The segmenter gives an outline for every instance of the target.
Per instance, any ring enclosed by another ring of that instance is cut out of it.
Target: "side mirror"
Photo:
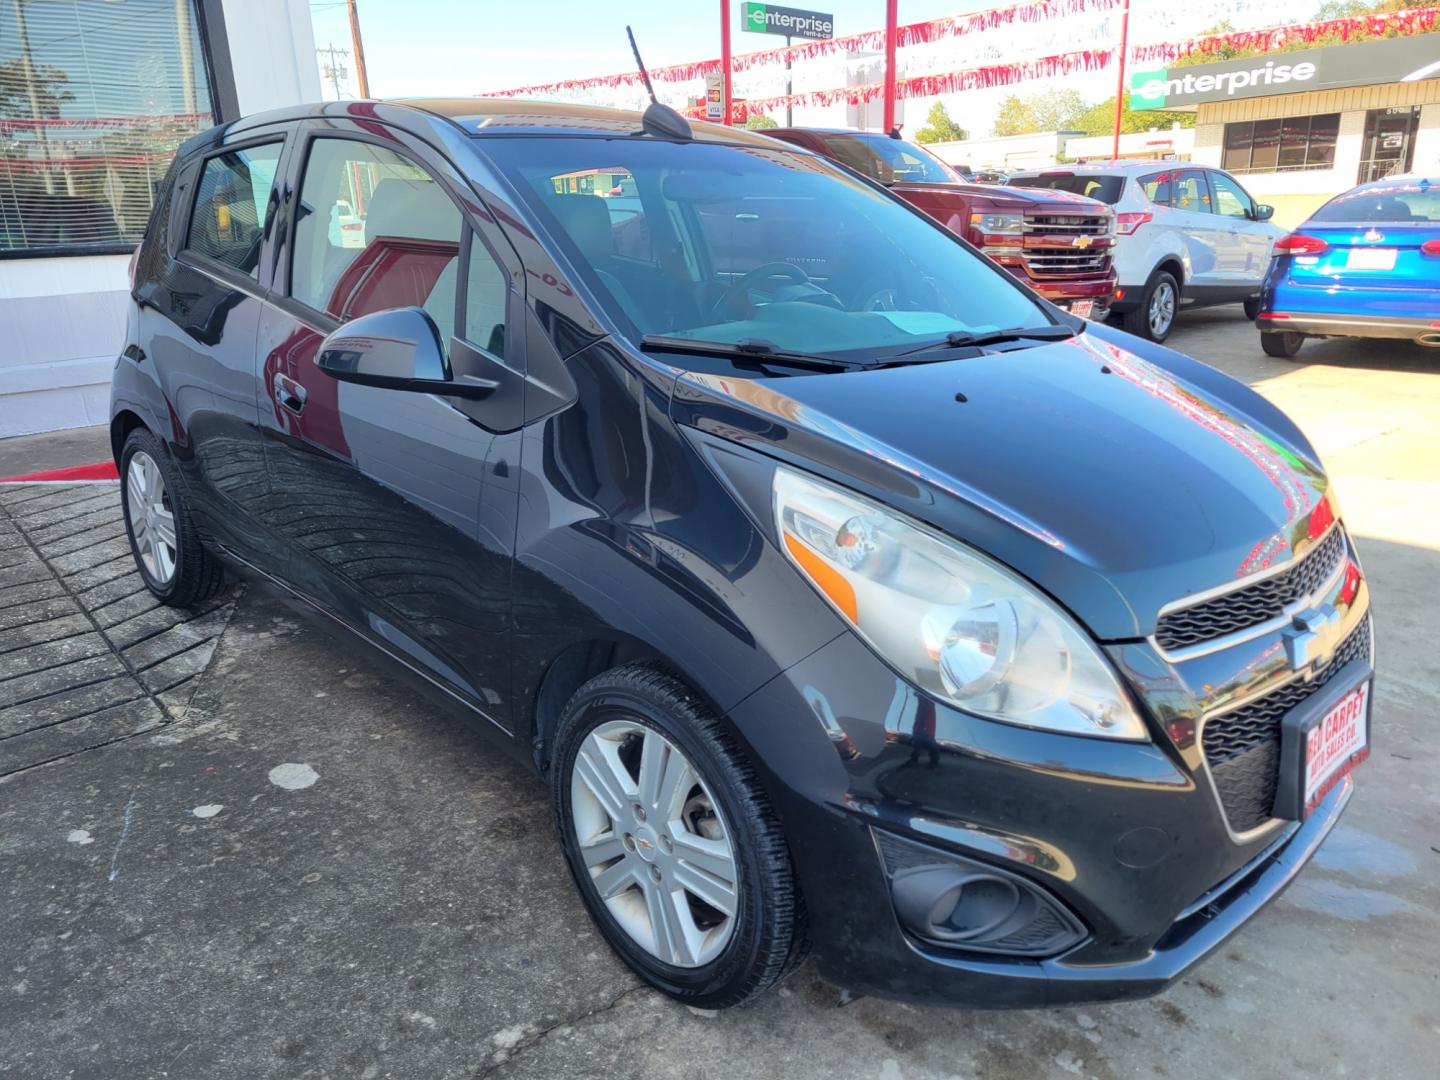
[[[1274,207],[1266,204],[1257,204],[1255,207],[1255,219],[1259,221],[1268,221],[1273,217],[1274,211]]]
[[[316,361],[320,370],[336,380],[389,389],[477,399],[491,396],[498,387],[497,381],[468,377],[454,378],[446,361],[436,325],[423,308],[410,307],[365,314],[341,326],[322,341]]]

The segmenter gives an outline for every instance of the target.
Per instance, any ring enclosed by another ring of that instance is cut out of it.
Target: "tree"
[[[1009,95],[1002,101],[993,129],[994,136],[1004,136],[1077,129],[1086,107],[1079,93],[1072,89],[1043,91],[1023,99],[1017,95]]]
[[[58,117],[63,103],[73,100],[74,94],[62,86],[69,80],[66,72],[60,68],[48,65],[32,65],[30,69],[33,79],[33,97],[31,85],[26,81],[23,61],[18,58],[0,62],[0,117],[35,119],[52,119]]]
[[[1196,114],[1192,112],[1150,111],[1131,111],[1127,104],[1121,114],[1121,133],[1145,132],[1153,128],[1169,128],[1177,121],[1182,128],[1195,127]],[[1088,135],[1110,135],[1114,130],[1115,97],[1112,97],[1085,110],[1076,126]]]
[[[745,123],[745,127],[750,130],[773,129],[779,126],[775,120],[763,114],[757,113],[749,115]]]
[[[916,132],[915,139],[918,143],[925,144],[938,142],[966,140],[969,134],[954,122],[942,102],[936,101],[931,107],[927,116],[927,124]]]

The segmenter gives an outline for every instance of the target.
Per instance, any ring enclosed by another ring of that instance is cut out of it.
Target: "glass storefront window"
[[[1224,133],[1222,167],[1229,172],[1236,173],[1325,169],[1333,167],[1339,124],[1339,113],[1226,124]]]
[[[213,124],[211,95],[194,0],[8,0],[0,5],[0,253],[28,252],[54,254],[130,250],[140,241],[147,223],[155,188],[183,140]]]

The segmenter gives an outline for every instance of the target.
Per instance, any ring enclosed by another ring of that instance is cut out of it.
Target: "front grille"
[[[1063,215],[1045,215],[1027,214],[1024,218],[1024,228],[1026,232],[1073,235],[1105,235],[1111,231],[1111,219],[1107,216]]]
[[[1025,259],[1032,273],[1050,275],[1103,273],[1109,267],[1110,257],[1109,252],[1082,252],[1065,249],[1032,249],[1026,248]]]
[[[1321,543],[1284,571],[1222,595],[1162,616],[1157,624],[1156,641],[1163,650],[1171,651],[1203,643],[1262,623],[1281,614],[1286,606],[1316,593],[1337,569],[1346,552],[1343,530],[1337,525]]]
[[[1285,715],[1323,687],[1349,661],[1370,658],[1370,623],[1367,617],[1341,644],[1332,658],[1309,683],[1299,678],[1229,713],[1205,721],[1201,745],[1222,805],[1233,830],[1239,834],[1262,824],[1272,816],[1280,765],[1281,723]]]

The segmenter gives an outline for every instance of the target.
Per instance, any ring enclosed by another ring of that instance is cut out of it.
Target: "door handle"
[[[274,373],[272,386],[276,401],[283,407],[294,414],[298,415],[303,411],[307,396],[307,391],[303,385],[281,373]]]

